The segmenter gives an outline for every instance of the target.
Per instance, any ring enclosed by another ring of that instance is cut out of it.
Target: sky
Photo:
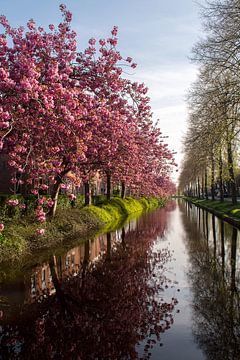
[[[0,13],[6,16],[12,26],[24,26],[29,19],[33,18],[37,24],[46,27],[49,23],[58,24],[61,19],[59,5],[63,2],[73,14],[72,28],[78,33],[79,50],[83,50],[91,37],[101,38],[109,36],[114,25],[119,27],[119,44],[118,48],[124,57],[131,56],[138,65],[128,76],[134,81],[144,82],[149,89],[154,120],[160,119],[159,123],[163,135],[168,137],[165,141],[169,143],[169,148],[177,152],[175,156],[176,162],[180,165],[182,157],[182,138],[186,130],[187,108],[185,100],[188,88],[196,78],[197,68],[189,59],[191,55],[191,49],[201,35],[201,23],[199,13],[199,7],[194,0],[85,0],[43,0],[39,1],[29,0],[0,0]],[[177,172],[172,177],[177,181]]]

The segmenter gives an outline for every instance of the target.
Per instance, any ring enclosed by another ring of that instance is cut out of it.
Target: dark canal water
[[[122,228],[111,233],[98,236],[60,255],[52,254],[46,255],[45,260],[30,268],[26,267],[15,276],[13,269],[0,269],[1,280],[0,287],[0,359],[41,359],[112,360],[135,359],[188,360],[240,360],[240,240],[239,231],[228,224],[224,223],[211,214],[181,201],[173,201],[165,207],[126,223]]]

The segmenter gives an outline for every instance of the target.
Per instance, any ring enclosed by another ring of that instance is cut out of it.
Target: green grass
[[[92,205],[81,208],[65,208],[62,206],[58,209],[55,218],[43,225],[35,222],[33,215],[23,216],[19,218],[8,219],[5,223],[5,229],[0,237],[0,262],[11,260],[17,260],[23,256],[31,254],[40,249],[54,248],[66,241],[68,242],[81,237],[86,236],[89,232],[101,229],[101,231],[110,231],[116,229],[119,225],[125,221],[128,216],[133,214],[140,215],[143,211],[147,211],[158,207],[164,205],[164,201],[153,198],[141,198],[137,199],[129,197],[122,199],[118,197],[114,197],[108,202],[101,202],[98,206]],[[40,236],[36,235],[36,229],[41,227],[45,228],[45,236]]]
[[[193,198],[185,198],[187,199],[193,203],[197,205],[202,206],[214,211],[217,214],[221,215],[224,217],[229,217],[235,219],[240,220],[240,204],[233,205],[232,203],[227,201],[221,202],[217,200],[208,200]]]

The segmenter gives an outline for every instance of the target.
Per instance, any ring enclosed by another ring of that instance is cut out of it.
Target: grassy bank
[[[213,200],[208,200],[193,198],[186,197],[185,199],[190,202],[209,211],[224,220],[233,225],[237,227],[240,227],[240,204],[234,205],[230,202],[225,201],[221,202],[217,200],[211,201]]]
[[[108,202],[104,200],[96,206],[92,205],[81,208],[77,208],[59,209],[56,214],[55,218],[44,225],[45,229],[44,237],[36,235],[36,231],[40,224],[35,222],[33,215],[23,216],[17,219],[9,219],[5,224],[5,229],[0,237],[0,262],[15,260],[34,253],[40,249],[53,248],[67,242],[71,242],[78,239],[86,237],[100,229],[103,231],[109,231],[117,227],[119,223],[132,214],[150,210],[164,205],[164,200],[160,200],[153,198],[145,198],[135,199],[129,197],[125,199],[115,197]]]

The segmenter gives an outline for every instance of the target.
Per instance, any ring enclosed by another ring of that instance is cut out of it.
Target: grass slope
[[[87,236],[89,232],[95,232],[100,229],[106,232],[114,229],[130,215],[153,209],[158,207],[164,205],[164,200],[160,200],[153,198],[143,198],[137,199],[128,197],[125,199],[115,197],[108,202],[103,202],[97,206],[92,205],[82,208],[59,209],[54,219],[46,223],[45,227],[46,231],[44,236],[35,236],[36,229],[42,226],[35,222],[33,216],[26,216],[19,219],[13,219],[6,224],[4,232],[0,237],[0,262],[4,262],[10,260],[16,260],[23,256],[29,255],[40,249],[54,248],[65,241],[70,242]]]
[[[193,198],[187,198],[185,199],[196,205],[204,208],[214,213],[218,216],[232,224],[238,226],[240,226],[240,204],[233,205],[231,202],[221,202],[217,200],[211,201],[213,200],[208,200]]]

